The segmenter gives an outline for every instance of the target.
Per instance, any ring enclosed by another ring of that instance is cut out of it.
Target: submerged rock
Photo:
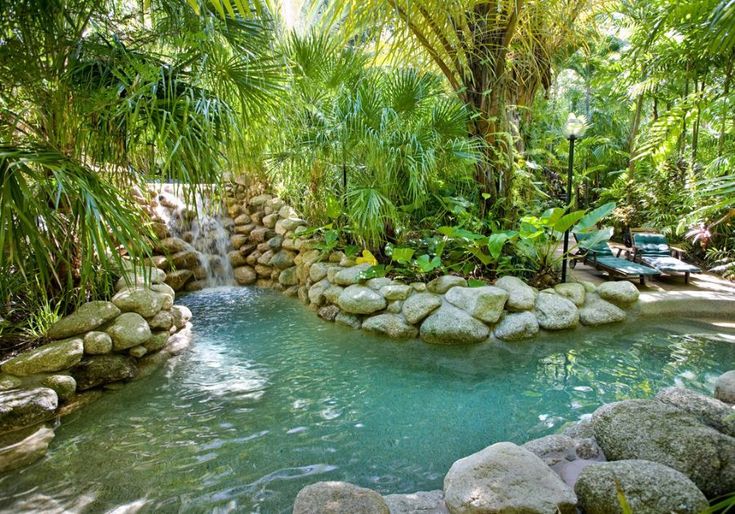
[[[475,288],[465,287],[453,287],[447,292],[445,297],[448,302],[461,309],[467,312],[475,318],[487,323],[496,323],[500,318],[503,312],[504,306],[508,297],[508,292],[501,288],[489,286]]]
[[[53,417],[58,404],[58,396],[54,390],[44,387],[30,389],[18,389],[0,392],[0,433],[8,432],[36,425]]]
[[[488,338],[489,329],[486,325],[472,317],[464,311],[449,304],[444,304],[427,318],[423,322],[420,329],[421,338],[425,341],[434,344],[464,344],[481,342]]]
[[[516,341],[532,337],[539,332],[539,324],[535,315],[531,312],[518,312],[516,313],[509,313],[504,315],[494,329],[494,335],[499,339],[510,341]]]
[[[394,314],[388,313],[382,314],[368,318],[362,323],[362,328],[367,331],[379,333],[395,339],[406,339],[415,338],[418,334],[418,328],[408,324],[403,316],[399,314]]]
[[[121,313],[120,309],[111,302],[103,301],[93,301],[82,305],[72,314],[63,318],[50,327],[47,336],[51,339],[62,339],[81,334],[93,330],[116,317]]]
[[[533,309],[536,299],[537,293],[528,285],[519,278],[512,276],[505,276],[500,278],[495,282],[495,286],[505,290],[510,294],[506,304],[506,308],[511,311],[524,311]]]
[[[319,482],[302,488],[296,497],[293,509],[293,514],[390,514],[389,509],[382,497],[377,492],[344,482]]]
[[[660,463],[684,473],[710,498],[735,490],[735,439],[701,423],[696,417],[671,405],[655,400],[627,400],[602,406],[593,414],[592,423],[596,440],[609,460],[647,460]]]
[[[619,492],[623,494],[634,514],[660,514],[664,513],[691,514],[700,513],[708,507],[707,499],[692,481],[680,472],[661,464],[643,460],[620,460],[622,461],[600,463],[586,467],[581,473],[574,488],[580,503],[586,514],[603,514],[624,513],[618,497]]]
[[[81,360],[84,350],[83,340],[78,337],[49,343],[35,349],[24,352],[4,363],[1,368],[3,372],[18,376],[26,376],[41,373],[59,371],[72,367]]]
[[[576,498],[574,492],[538,457],[529,451],[510,442],[500,442],[455,462],[447,474],[444,481],[445,501],[451,514],[486,514],[503,513],[552,514],[556,513],[571,514],[576,513]]]
[[[4,473],[12,470],[21,468],[29,465],[43,457],[46,453],[49,445],[54,437],[54,430],[47,426],[42,425],[28,428],[0,436],[0,473]]]

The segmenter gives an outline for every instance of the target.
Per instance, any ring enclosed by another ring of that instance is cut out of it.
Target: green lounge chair
[[[680,259],[685,252],[681,249],[669,246],[666,237],[659,233],[652,231],[639,229],[637,230],[632,230],[632,258],[635,262],[639,262],[652,267],[664,274],[684,274],[684,282],[688,284],[690,273],[701,273],[701,269],[695,266],[685,262]]]
[[[659,271],[648,266],[615,256],[608,245],[608,239],[595,242],[591,241],[595,234],[574,233],[579,248],[576,257],[595,269],[607,272],[612,277],[617,277],[627,279],[633,279],[638,278],[641,284],[645,286],[645,281],[646,277],[652,277],[661,275]],[[585,241],[593,243],[590,245],[585,246]],[[613,234],[611,228],[609,234]],[[571,262],[574,264],[575,260]]]

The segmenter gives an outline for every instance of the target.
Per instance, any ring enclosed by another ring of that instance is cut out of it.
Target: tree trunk
[[[725,78],[723,88],[723,108],[721,114],[721,121],[718,142],[718,149],[717,153],[718,157],[722,157],[724,151],[726,135],[726,124],[729,102],[729,98],[733,67],[733,59],[735,59],[735,52],[734,52],[727,64]]]

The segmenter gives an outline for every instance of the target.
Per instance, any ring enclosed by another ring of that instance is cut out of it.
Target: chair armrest
[[[674,246],[670,246],[671,251],[673,256],[680,259],[684,257],[685,256],[687,252],[683,249],[679,247]]]

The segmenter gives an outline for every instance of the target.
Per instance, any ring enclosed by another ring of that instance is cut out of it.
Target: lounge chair
[[[670,246],[665,236],[649,229],[632,229],[631,233],[632,245],[632,260],[652,267],[664,274],[684,274],[684,282],[688,284],[690,273],[701,273],[701,269],[681,260],[685,252],[682,249]]]
[[[578,246],[578,252],[572,262],[573,266],[576,260],[582,260],[582,262],[598,270],[607,272],[611,277],[615,277],[627,279],[633,279],[638,278],[641,284],[645,286],[645,281],[646,277],[652,277],[660,275],[659,271],[648,266],[615,256],[608,245],[609,235],[608,238],[597,242],[592,241],[594,234],[574,233]],[[593,244],[585,246],[585,241]],[[610,236],[613,230],[610,230]]]

